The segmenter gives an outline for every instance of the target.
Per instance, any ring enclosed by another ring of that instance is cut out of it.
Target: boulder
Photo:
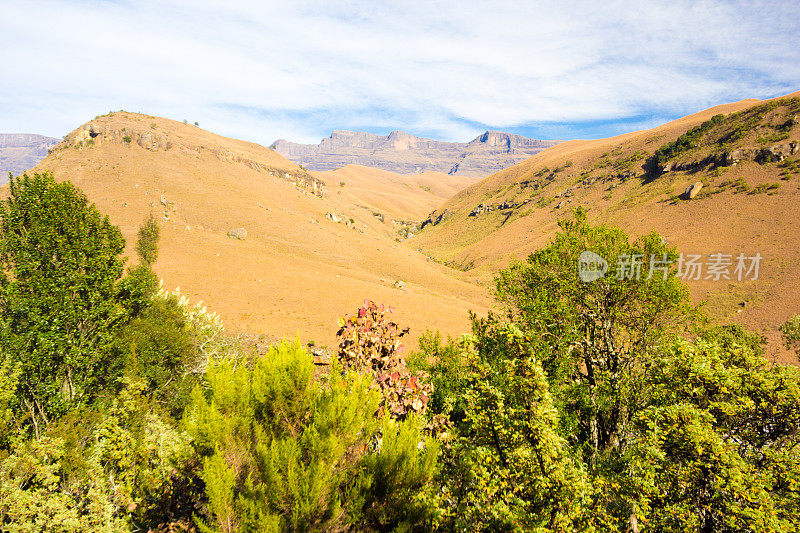
[[[703,182],[696,182],[688,187],[682,195],[682,199],[692,199],[696,197],[703,187]]]
[[[235,228],[237,229],[232,229],[228,232],[228,236],[232,238],[235,238],[239,240],[244,240],[247,236],[247,232],[245,228]]]

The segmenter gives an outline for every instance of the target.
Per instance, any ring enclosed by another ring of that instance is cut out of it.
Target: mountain
[[[127,240],[127,254],[133,258],[136,229],[153,212],[162,226],[159,259],[154,267],[169,291],[177,288],[193,302],[202,301],[211,310],[219,313],[229,330],[262,333],[274,338],[301,336],[320,345],[334,345],[338,318],[353,312],[366,298],[395,307],[395,321],[411,327],[413,336],[433,327],[457,335],[469,329],[468,309],[485,310],[491,302],[486,288],[475,283],[472,276],[434,262],[408,245],[405,221],[420,220],[431,207],[440,204],[467,180],[444,176],[451,181],[428,191],[411,182],[404,184],[403,176],[387,174],[371,182],[361,170],[350,177],[348,168],[330,175],[307,172],[274,151],[252,143],[222,137],[196,127],[167,119],[124,112],[99,117],[69,133],[34,170],[52,170],[57,180],[71,180],[121,229]],[[388,200],[405,194],[411,190],[409,206]]]
[[[17,175],[37,165],[47,154],[47,149],[58,143],[59,139],[33,134],[0,134],[0,183],[6,183],[8,172]]]
[[[708,271],[688,283],[695,302],[706,301],[710,314],[723,322],[743,324],[768,336],[771,353],[779,359],[796,362],[780,345],[777,326],[800,311],[800,230],[800,140],[800,92],[768,101],[748,100],[709,109],[649,130],[634,132],[608,139],[564,142],[464,189],[427,217],[413,243],[440,262],[457,265],[487,279],[515,257],[522,258],[545,245],[557,229],[557,222],[578,206],[587,207],[590,219],[615,224],[634,236],[655,230],[687,256],[700,254],[707,267],[712,254],[719,253],[734,262],[740,253],[748,257],[761,256],[759,277],[738,280],[732,264],[727,270],[731,279],[707,279]]]
[[[419,137],[400,131],[393,131],[387,137],[363,132],[334,130],[330,137],[322,140],[318,145],[293,143],[280,138],[271,146],[278,152],[294,162],[312,170],[332,170],[351,164],[371,167],[403,174],[413,174],[432,171],[461,176],[483,177],[519,162],[558,143],[558,141],[538,140],[500,132],[488,131],[467,143],[443,142]]]

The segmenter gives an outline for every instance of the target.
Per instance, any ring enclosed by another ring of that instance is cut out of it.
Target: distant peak
[[[507,133],[496,131],[488,130],[472,141],[473,143],[477,142],[486,144],[490,146],[510,146],[511,142],[511,136]]]
[[[389,140],[397,139],[414,138],[415,136],[400,130],[393,130],[388,136]]]

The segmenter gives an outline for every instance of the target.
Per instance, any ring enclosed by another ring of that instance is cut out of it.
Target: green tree
[[[606,531],[639,531],[639,524],[654,531],[784,531],[797,529],[800,496],[800,375],[795,368],[767,364],[763,356],[763,338],[735,326],[708,327],[700,311],[689,304],[688,293],[671,267],[649,277],[650,259],[658,266],[668,264],[676,255],[655,233],[631,241],[620,229],[590,224],[580,209],[573,220],[564,220],[550,245],[504,271],[497,277],[497,292],[518,332],[498,335],[497,317],[473,321],[477,361],[489,366],[480,373],[475,365],[466,379],[457,380],[467,401],[465,424],[459,426],[459,440],[468,444],[447,473],[455,487],[478,487],[464,492],[468,509],[480,507],[508,512],[501,528],[565,528],[541,522],[541,505],[533,515],[507,495],[509,457],[536,457],[536,447],[514,456],[530,427],[514,422],[527,412],[547,411],[549,401],[555,409],[550,416],[538,414],[540,439],[530,443],[555,442],[544,435],[558,434],[562,450],[548,458],[573,458],[574,468],[564,459],[544,470],[556,476],[543,486],[540,475],[517,464],[509,471],[520,475],[517,483],[554,488],[553,479],[581,479],[571,472],[585,472],[587,490],[583,508],[567,510],[562,517],[577,517],[582,528]],[[579,279],[578,260],[586,249],[600,255],[613,264],[605,276],[590,282]],[[474,450],[488,449],[479,439],[482,433],[499,458],[483,457],[473,465],[464,463]],[[524,369],[525,361],[539,361],[549,390],[546,397],[534,366]],[[541,487],[518,501],[541,502],[548,492]],[[638,277],[632,259],[644,264]],[[784,334],[792,335],[792,326],[783,327]],[[531,516],[539,517],[538,523],[524,521]],[[549,465],[547,455],[538,463]]]
[[[196,326],[189,318],[175,295],[164,294],[146,299],[147,306],[119,330],[111,351],[119,367],[119,372],[141,377],[146,392],[164,405],[175,419],[180,419],[184,408],[188,404],[191,392],[201,377],[191,372],[199,363],[200,356],[197,344],[199,335]]]
[[[45,173],[11,179],[9,196],[0,206],[0,267],[0,316],[3,326],[0,343],[19,373],[16,395],[26,410],[37,432],[69,407],[90,401],[104,381],[104,355],[117,327],[126,316],[126,310],[118,297],[124,265],[123,253],[125,242],[120,231],[88,201],[84,195],[69,182],[56,183],[52,175]]]
[[[131,317],[136,318],[149,308],[159,288],[159,279],[152,267],[158,256],[158,242],[160,235],[160,228],[152,213],[145,222],[140,226],[137,237],[136,250],[140,262],[136,267],[130,268],[122,283],[121,297],[126,303]]]
[[[151,266],[155,263],[158,257],[158,242],[160,235],[160,226],[151,213],[147,220],[140,227],[138,233],[138,238],[136,246],[136,250],[140,260],[140,264]]]
[[[578,208],[573,219],[558,222],[561,230],[547,247],[531,255],[526,262],[518,262],[500,273],[496,281],[498,299],[508,305],[509,315],[515,323],[544,343],[542,364],[560,408],[567,433],[576,434],[583,445],[582,453],[593,464],[597,455],[624,447],[631,417],[647,394],[641,375],[649,358],[685,328],[694,313],[690,305],[688,290],[675,276],[675,268],[668,268],[649,277],[650,260],[655,265],[667,264],[678,258],[675,250],[665,245],[657,234],[651,233],[630,242],[628,236],[618,228],[589,224],[585,210]],[[604,277],[590,282],[583,282],[579,276],[579,258],[584,251],[593,252],[609,262],[609,270]]]

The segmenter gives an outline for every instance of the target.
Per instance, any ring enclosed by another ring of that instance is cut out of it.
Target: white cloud
[[[791,3],[749,2],[570,2],[397,2],[306,3],[290,2],[224,2],[171,0],[130,2],[0,2],[0,131],[28,131],[61,135],[100,113],[121,108],[194,121],[221,133],[267,144],[278,137],[315,143],[333,127],[402,129],[460,141],[475,135],[485,126],[507,129],[531,123],[608,120],[622,117],[677,116],[723,102],[748,97],[770,97],[800,87],[800,24]]]

